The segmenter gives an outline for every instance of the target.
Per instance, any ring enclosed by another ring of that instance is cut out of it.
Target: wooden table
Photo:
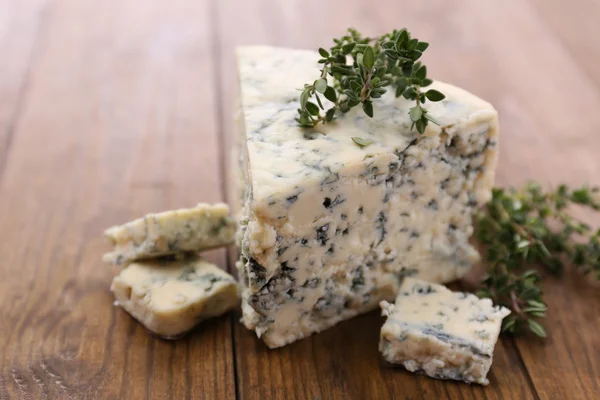
[[[530,336],[502,339],[498,345],[488,387],[432,380],[383,367],[376,347],[381,320],[377,313],[359,317],[282,349],[270,351],[238,322],[239,313],[210,321],[186,339],[169,343],[150,336],[114,303],[108,287],[116,270],[99,262],[107,247],[100,233],[107,227],[150,212],[227,199],[223,177],[226,173],[235,80],[232,48],[240,44],[269,44],[313,48],[327,45],[350,24],[372,35],[407,25],[418,37],[433,43],[425,57],[431,76],[457,84],[492,102],[500,112],[502,135],[498,185],[520,184],[531,178],[551,185],[559,182],[600,184],[600,2],[592,0],[439,0],[435,1],[215,0],[0,0],[0,256],[0,399],[235,399],[421,399],[600,399],[600,286],[575,274],[546,279],[549,339],[542,341]],[[231,271],[232,255],[216,250],[208,258]]]

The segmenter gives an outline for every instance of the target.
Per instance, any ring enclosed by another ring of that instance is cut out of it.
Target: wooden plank
[[[593,0],[578,0],[577,4],[556,0],[530,0],[534,5],[539,15],[548,25],[554,33],[568,50],[567,54],[575,59],[581,71],[589,76],[600,90],[600,73],[597,62],[600,57],[600,47],[597,40],[600,35],[600,27],[597,23],[600,19],[600,2]]]
[[[150,336],[122,310],[114,307],[108,287],[116,270],[100,263],[101,254],[109,248],[101,237],[102,229],[148,212],[193,205],[200,200],[215,201],[220,199],[214,92],[209,83],[214,72],[210,56],[208,1],[122,1],[84,2],[77,0],[61,0],[54,4],[39,57],[32,69],[31,80],[0,189],[0,225],[6,233],[0,243],[2,286],[0,293],[0,398],[33,399],[235,398],[230,318],[225,317],[208,322],[186,339],[170,343]],[[224,251],[210,253],[209,259],[225,267]]]
[[[0,0],[0,129],[0,175],[6,160],[15,127],[15,123],[22,105],[22,101],[27,90],[27,84],[31,65],[36,53],[35,49],[40,40],[48,4],[48,0],[32,0],[17,2],[6,0]]]
[[[293,398],[346,399],[350,397],[375,399],[398,398],[414,399],[451,398],[478,399],[533,398],[519,359],[510,340],[501,340],[497,346],[492,370],[490,374],[490,386],[468,385],[454,382],[434,380],[384,365],[377,348],[380,328],[384,319],[374,312],[342,323],[328,330],[280,349],[270,350],[240,324],[236,330],[236,339],[239,391],[243,399],[277,399],[287,395]]]
[[[327,331],[277,350],[269,350],[239,323],[235,327],[235,339],[239,392],[242,398],[273,399],[286,395],[290,398],[347,398],[352,395],[361,398],[531,398],[536,396],[512,341],[508,339],[502,340],[498,345],[488,387],[442,382],[383,367],[377,350],[378,336],[382,320],[375,312],[343,323]],[[265,44],[313,48],[329,44],[332,37],[341,35],[350,22],[361,21],[355,26],[370,35],[385,32],[405,23],[420,36],[434,44],[426,59],[433,75],[461,84],[483,96],[502,93],[502,84],[492,85],[486,78],[490,62],[481,61],[472,54],[473,46],[482,47],[487,38],[473,39],[476,26],[465,26],[463,19],[477,18],[466,2],[439,2],[425,10],[422,5],[389,1],[371,8],[361,1],[254,1],[241,4],[230,0],[219,2],[217,18],[222,49],[221,59],[222,73],[221,86],[225,95],[223,124],[227,137],[231,137],[232,127],[229,117],[232,113],[235,79],[233,47],[242,44]],[[462,61],[456,64],[447,62],[448,57]],[[510,167],[505,176],[511,179]]]
[[[0,224],[9,234],[1,243],[3,285],[0,295],[0,398],[127,398],[234,397],[229,323],[225,318],[210,322],[190,339],[170,344],[150,338],[120,310],[111,309],[107,287],[113,272],[97,261],[106,248],[98,237],[103,227],[152,211],[192,204],[199,199],[219,199],[214,111],[216,100],[208,86],[216,71],[210,60],[208,6],[203,2],[105,2],[100,6],[64,0],[52,12],[31,76],[29,90],[22,91],[32,31],[14,29],[14,12],[0,3],[0,50],[7,43],[17,49],[3,53],[0,98],[0,140],[9,120],[17,132],[0,190]],[[376,9],[361,2],[277,2],[258,0],[243,4],[219,3],[218,18],[223,45],[218,68],[225,67],[220,80],[225,96],[221,122],[230,133],[231,95],[234,81],[231,47],[240,43],[269,43],[314,48],[343,30],[347,21],[365,21],[356,27],[375,34],[405,23],[433,45],[426,58],[432,75],[458,84],[494,102],[502,115],[503,137],[499,184],[517,184],[531,177],[553,184],[561,181],[595,183],[599,95],[563,46],[554,36],[555,23],[545,24],[531,7],[520,2],[435,1],[426,5],[389,3]],[[241,397],[317,396],[334,399],[353,394],[406,397],[531,398],[526,372],[518,364],[522,357],[540,398],[592,398],[598,391],[598,339],[590,327],[598,326],[599,306],[594,286],[574,275],[562,280],[549,279],[547,285],[551,306],[548,341],[542,343],[528,337],[517,340],[518,354],[509,339],[499,343],[489,388],[438,382],[381,367],[375,344],[381,320],[375,313],[349,321],[333,329],[280,350],[268,351],[250,332],[235,324]],[[34,1],[5,3],[29,11]],[[223,264],[223,253],[216,252],[210,259]],[[566,20],[564,30],[575,31],[578,27]],[[21,104],[22,117],[16,122],[16,104]],[[14,103],[17,93],[26,93],[21,103]]]

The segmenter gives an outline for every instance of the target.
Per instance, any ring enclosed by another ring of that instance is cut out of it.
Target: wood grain
[[[240,398],[249,399],[276,399],[285,398],[308,399],[361,399],[365,398],[380,399],[402,398],[407,399],[455,398],[474,399],[484,398],[495,399],[510,398],[521,399],[534,397],[526,379],[526,374],[510,341],[504,339],[497,344],[494,365],[489,377],[491,382],[489,387],[434,380],[384,365],[377,348],[380,328],[384,320],[374,312],[341,323],[333,328],[280,349],[270,350],[251,333],[242,327],[236,330],[236,338]]]
[[[28,90],[28,84],[30,73],[30,67],[37,54],[36,50],[41,42],[40,38],[43,31],[45,18],[48,10],[48,0],[35,0],[20,2],[16,2],[8,0],[0,0],[0,117],[0,175],[6,160],[7,154],[11,144],[16,122],[20,113],[24,98]]]
[[[494,103],[500,113],[502,135],[498,185],[517,185],[534,178],[549,186],[562,182],[599,184],[600,91],[598,26],[600,7],[591,0],[506,0],[498,3],[475,0],[384,1],[320,0],[176,0],[168,2],[157,0],[0,0],[0,226],[5,234],[0,242],[0,399],[230,399],[361,399],[366,398],[439,399],[592,399],[600,394],[600,305],[599,284],[576,274],[544,279],[550,310],[546,321],[550,337],[544,342],[529,336],[502,339],[497,346],[488,387],[432,380],[383,365],[376,346],[381,319],[376,312],[344,322],[331,329],[278,350],[270,350],[238,322],[239,313],[207,322],[186,339],[170,343],[152,337],[124,312],[114,307],[108,287],[116,270],[100,263],[101,254],[108,249],[100,236],[103,228],[151,212],[224,198],[236,81],[233,47],[242,44],[267,44],[307,48],[322,46],[350,25],[372,35],[405,25],[432,45],[426,56],[430,76],[459,85]],[[227,264],[224,250],[209,253],[209,259],[232,271],[233,251]]]
[[[211,50],[207,1],[170,1],[167,8],[162,1],[121,1],[87,2],[68,0],[54,2],[38,58],[31,67],[31,76],[0,191],[0,226],[11,235],[0,242],[2,281],[0,293],[0,369],[2,398],[20,399],[57,398],[88,399],[189,398],[226,399],[235,397],[230,318],[211,320],[185,340],[170,343],[150,336],[122,310],[112,306],[113,298],[107,288],[116,271],[98,261],[107,247],[100,235],[105,227],[154,211],[193,205],[199,200],[214,201],[221,199],[218,163],[214,90],[205,88],[216,67],[207,55]],[[225,267],[224,251],[210,253],[209,259]]]
[[[600,57],[600,49],[597,39],[600,35],[600,28],[598,21],[600,14],[600,2],[593,0],[581,0],[574,4],[558,0],[530,0],[535,6],[537,13],[547,24],[551,30],[551,34],[563,44],[569,54],[577,63],[577,73],[587,74],[600,90],[600,71],[598,67],[598,61]]]

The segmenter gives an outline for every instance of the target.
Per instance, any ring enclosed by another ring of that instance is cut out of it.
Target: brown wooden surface
[[[106,247],[100,234],[105,227],[149,212],[225,199],[225,184],[235,78],[232,49],[239,44],[268,44],[312,48],[324,45],[350,25],[374,35],[406,24],[419,37],[433,43],[425,56],[431,76],[460,85],[493,103],[500,111],[502,136],[497,184],[510,186],[534,178],[548,185],[561,182],[600,184],[600,40],[600,5],[594,0],[417,1],[229,0],[0,0],[0,227],[3,233],[0,247],[0,399],[232,399],[391,399],[600,399],[600,285],[572,274],[546,280],[549,339],[541,341],[529,336],[499,341],[488,387],[432,380],[383,366],[377,351],[378,330],[382,321],[376,312],[347,321],[325,332],[278,350],[269,350],[238,322],[239,313],[208,322],[186,339],[169,343],[150,336],[123,311],[114,307],[108,287],[115,270],[99,262]],[[208,258],[230,270],[232,256],[216,250]]]

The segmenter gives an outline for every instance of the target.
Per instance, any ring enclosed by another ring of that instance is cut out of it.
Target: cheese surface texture
[[[244,198],[238,240],[242,253],[238,266],[242,283],[243,322],[271,347],[278,347],[327,328],[342,320],[376,308],[381,300],[393,300],[404,276],[416,276],[435,282],[448,282],[464,275],[478,258],[478,252],[467,242],[472,233],[471,211],[489,199],[497,156],[498,123],[496,111],[491,105],[461,89],[438,82],[431,86],[446,94],[446,99],[438,103],[427,103],[428,112],[441,122],[441,127],[431,123],[423,136],[412,130],[408,112],[413,102],[387,94],[375,102],[375,117],[370,118],[357,106],[331,123],[308,129],[297,128],[298,89],[319,75],[318,53],[260,46],[237,49],[240,89],[237,127],[241,170],[238,198]],[[352,141],[353,135],[371,140],[372,144],[361,148]]]
[[[494,347],[499,335],[503,318],[511,312],[507,308],[493,305],[491,299],[480,299],[472,294],[453,292],[441,285],[430,283],[407,277],[401,287],[395,304],[390,304],[384,301],[380,304],[387,319],[382,328],[379,348],[387,362],[401,364],[409,371],[423,373],[433,378],[458,380],[483,384],[489,384],[486,376],[492,364]]]
[[[119,305],[152,332],[166,338],[175,338],[189,331],[204,319],[221,315],[233,308],[239,303],[238,288],[234,278],[216,266],[196,256],[188,256],[179,260],[157,260],[132,263],[122,270],[120,274],[114,278],[111,288]]]
[[[199,203],[195,208],[174,210],[154,214],[150,214],[123,225],[110,228],[104,234],[115,246],[115,250],[103,256],[104,261],[119,264],[126,264],[135,260],[153,258],[176,253],[200,251],[232,243],[235,235],[236,225],[233,219],[229,215],[229,207],[222,203],[213,204]]]

